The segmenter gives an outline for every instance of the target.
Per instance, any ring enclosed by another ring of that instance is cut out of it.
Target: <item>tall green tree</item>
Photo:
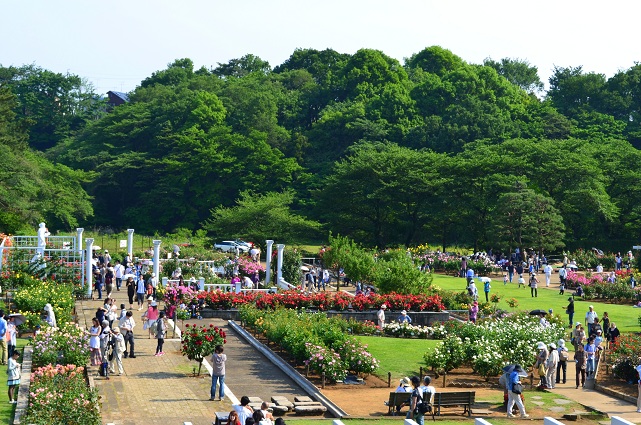
[[[335,275],[340,277],[340,270],[343,269],[345,274],[354,281],[371,281],[374,274],[374,260],[372,254],[363,249],[358,243],[348,237],[339,235],[333,236],[330,232],[329,237],[329,247],[323,254],[322,260],[324,267],[334,270]],[[340,291],[340,278],[337,278],[337,286],[336,290]]]
[[[284,243],[290,243],[306,239],[316,239],[319,235],[320,225],[316,222],[308,220],[292,211],[294,197],[292,192],[257,194],[250,192],[242,192],[234,207],[218,207],[211,210],[211,217],[206,220],[203,226],[215,239],[222,238],[245,238],[253,241],[264,248],[266,239],[272,239]]]

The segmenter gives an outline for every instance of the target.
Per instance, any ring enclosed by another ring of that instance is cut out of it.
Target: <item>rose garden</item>
[[[641,318],[633,306],[640,300],[639,291],[629,283],[637,267],[615,273],[613,282],[607,280],[615,256],[608,254],[596,258],[580,250],[567,256],[577,260],[578,272],[569,273],[566,295],[559,295],[556,283],[550,290],[541,288],[536,299],[512,282],[504,285],[502,267],[484,257],[468,263],[478,276],[489,276],[492,281],[489,303],[479,297],[480,319],[476,324],[466,321],[466,311],[474,299],[465,291],[465,279],[452,276],[461,269],[461,256],[438,253],[426,247],[393,251],[375,256],[364,250],[341,250],[341,240],[335,240],[317,261],[336,273],[377,289],[369,293],[344,285],[337,291],[335,279],[326,291],[308,291],[303,282],[301,255],[295,249],[283,251],[282,277],[298,289],[259,291],[204,290],[194,286],[180,286],[171,281],[172,273],[180,266],[183,276],[196,277],[207,286],[228,285],[230,279],[215,274],[214,270],[238,270],[241,275],[259,274],[261,283],[265,281],[265,268],[259,263],[197,249],[185,260],[168,259],[157,266],[161,277],[167,278],[167,287],[160,281],[156,294],[166,312],[182,329],[181,354],[197,364],[200,375],[202,360],[208,358],[217,344],[226,344],[226,332],[220,327],[184,324],[190,317],[189,305],[198,305],[198,314],[232,312],[247,330],[317,385],[327,385],[329,393],[350,375],[365,382],[397,382],[401,377],[422,372],[435,378],[444,376],[444,385],[496,388],[504,366],[517,363],[532,371],[537,342],[551,343],[563,338],[569,342],[569,331],[564,311],[568,296],[579,284],[585,290],[582,298],[576,297],[577,320],[581,321],[589,303],[600,312],[607,311],[623,333],[619,341],[607,350],[600,365],[601,381],[612,381],[624,393],[636,395],[634,368],[641,362],[641,337],[637,334]],[[101,395],[88,384],[89,336],[76,322],[76,300],[88,296],[80,276],[62,271],[68,264],[52,254],[45,263],[25,261],[18,250],[10,250],[11,238],[6,237],[1,284],[4,312],[22,314],[20,348],[28,344],[32,350],[32,369],[26,392],[21,423],[46,424],[100,424]],[[412,318],[424,313],[451,312],[450,320],[433,322],[428,325],[399,323],[394,319],[405,309]],[[384,303],[388,307],[386,324],[382,329],[372,320],[365,320],[356,314],[376,312]],[[41,315],[46,304],[52,304],[58,325],[51,328]],[[531,316],[528,311],[541,308],[552,311],[546,316],[549,326],[539,326],[539,318]],[[499,413],[502,396],[492,395],[491,412]],[[135,258],[145,259],[150,252],[133,252]],[[604,274],[594,273],[598,262],[606,268]],[[0,411],[9,421],[14,411]],[[537,391],[527,389],[528,397],[536,397]],[[536,411],[541,417],[547,412],[543,406]],[[151,266],[142,272],[151,276]],[[199,261],[209,261],[205,269]],[[380,411],[378,404],[371,411]]]

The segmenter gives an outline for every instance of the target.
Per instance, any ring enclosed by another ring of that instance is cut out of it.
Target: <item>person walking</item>
[[[549,353],[548,353],[546,344],[542,342],[537,342],[537,348],[539,351],[534,367],[538,372],[540,380],[539,388],[544,389],[548,387],[546,370],[546,366]]]
[[[576,372],[576,388],[578,389],[580,383],[583,388],[585,384],[587,361],[587,357],[582,344],[577,344],[575,354],[574,356]]]
[[[111,366],[110,364],[112,370],[114,370],[114,362],[118,369],[118,376],[122,376],[124,372],[122,361],[122,357],[125,350],[125,343],[124,338],[120,331],[120,328],[116,326],[112,329],[114,341],[113,354],[113,358]]]
[[[134,335],[133,330],[136,324],[133,318],[133,311],[127,311],[125,318],[120,325],[120,331],[125,333],[123,335],[125,343],[125,347],[124,358],[130,357],[131,358],[136,358],[134,354]],[[129,357],[127,351],[127,345],[129,345]]]
[[[410,414],[415,422],[419,425],[424,425],[424,413],[419,411],[418,406],[422,401],[425,395],[421,392],[420,385],[421,383],[419,378],[417,376],[413,376],[411,379],[413,389],[410,398]]]
[[[488,302],[489,304],[489,295],[491,288],[490,282],[488,277],[488,279],[484,281],[484,291],[487,304]]]
[[[546,283],[546,287],[548,287],[550,286],[551,276],[553,272],[552,266],[549,264],[545,264],[543,271],[545,275]]]
[[[526,412],[523,403],[521,399],[521,391],[515,392],[515,385],[520,385],[520,373],[525,373],[521,366],[517,364],[514,369],[510,374],[507,387],[508,391],[507,416],[508,418],[512,418],[516,417],[512,414],[512,410],[515,404],[516,404],[520,412],[522,418],[528,418],[529,416]]]
[[[101,361],[100,348],[100,336],[102,329],[99,320],[96,318],[92,318],[92,325],[89,332],[90,336],[89,346],[90,348],[91,366],[99,366]]]
[[[638,373],[639,377],[637,384],[638,393],[637,402],[637,408],[636,412],[641,414],[641,365],[640,365],[636,367],[637,375]]]
[[[569,297],[568,300],[569,304],[566,307],[566,313],[568,314],[569,322],[569,328],[572,328],[574,314],[575,312],[574,300],[573,297]]]
[[[109,361],[108,357],[110,345],[111,335],[112,333],[107,320],[103,320],[101,324],[102,328],[100,336],[100,347],[101,359],[102,363],[100,367],[102,372],[104,373],[104,377],[109,381]]]
[[[557,364],[556,377],[555,385],[561,383],[561,370],[563,374],[562,384],[565,384],[567,380],[567,362],[569,358],[569,353],[565,345],[565,341],[562,339],[558,339],[558,347],[557,349],[559,357],[559,360]]]
[[[153,337],[152,336],[152,328],[154,324],[159,317],[160,313],[158,309],[156,301],[151,301],[149,306],[146,312],[142,316],[142,320],[145,320],[144,328],[148,329],[149,338]]]
[[[18,332],[15,324],[15,320],[13,316],[9,315],[7,319],[7,326],[6,337],[8,352],[8,358],[12,357],[13,353],[16,349],[17,337]]]
[[[212,382],[210,392],[210,401],[214,401],[216,398],[216,394],[217,384],[219,384],[219,400],[223,402],[225,395],[224,391],[225,371],[225,365],[227,358],[226,354],[223,354],[224,349],[222,345],[217,345],[211,359],[213,372],[212,373]]]
[[[595,358],[597,350],[596,345],[594,341],[594,337],[590,336],[587,343],[584,348],[586,355],[586,374],[588,378],[592,377],[595,373],[595,362],[596,358]]]
[[[381,331],[383,330],[385,322],[385,311],[387,307],[386,304],[382,304],[378,312],[377,313],[378,324]]]
[[[538,284],[539,282],[537,276],[536,278],[536,273],[532,273],[530,276],[529,285],[531,289],[531,296],[534,297],[538,297]]]
[[[546,365],[546,379],[548,384],[548,388],[554,389],[558,378],[556,376],[557,371],[557,367],[559,364],[559,355],[556,344],[550,342],[549,347],[549,353]]]
[[[595,319],[598,318],[598,314],[594,310],[594,309],[593,305],[589,305],[589,310],[586,314],[585,318],[585,322],[587,326],[587,333],[588,337],[592,335],[594,333],[593,326],[595,322]]]
[[[136,285],[134,281],[132,276],[128,276],[126,283],[128,299],[130,304],[130,309],[133,309],[134,295],[135,297],[136,289]]]
[[[165,312],[161,311],[158,318],[155,322],[155,330],[156,332],[155,337],[157,340],[157,345],[156,352],[155,356],[161,356],[165,353],[162,351],[167,328],[164,320],[165,316]]]
[[[138,311],[142,310],[144,304],[146,289],[146,287],[143,275],[141,274],[138,278],[138,280],[136,284],[136,298],[138,306]]]

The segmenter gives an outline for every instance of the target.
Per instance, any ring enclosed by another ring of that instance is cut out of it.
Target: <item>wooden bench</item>
[[[446,392],[436,393],[434,396],[434,400],[432,413],[433,419],[435,415],[440,415],[440,407],[464,406],[464,414],[467,413],[468,417],[471,416],[471,411],[472,405],[475,401],[475,392]]]
[[[397,412],[397,408],[401,409],[400,408],[405,405],[409,405],[410,401],[411,393],[405,392],[390,392],[389,399],[386,403],[388,407],[388,414],[395,416]]]

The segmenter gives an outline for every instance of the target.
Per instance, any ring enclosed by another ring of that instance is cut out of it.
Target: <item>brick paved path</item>
[[[232,402],[243,395],[256,396],[268,401],[272,395],[283,395],[292,398],[296,395],[305,395],[304,391],[278,369],[272,366],[265,357],[238,339],[222,320],[186,321],[186,323],[203,325],[211,323],[227,328],[227,343],[224,350],[228,357],[226,375],[226,383],[233,394],[227,394],[225,402],[209,401],[211,378],[204,366],[199,377],[191,377],[195,362],[191,362],[180,354],[180,343],[178,338],[171,339],[172,333],[170,328],[164,347],[165,356],[155,357],[156,339],[148,339],[147,331],[142,329],[140,317],[143,312],[134,309],[135,329],[135,359],[123,359],[125,375],[121,376],[111,375],[109,380],[99,376],[97,367],[90,368],[90,373],[101,398],[101,414],[104,424],[127,425],[182,424],[185,420],[197,425],[212,425],[216,411],[230,411]],[[78,322],[86,327],[102,302],[86,300],[77,302]],[[115,292],[118,306],[127,297],[121,292]]]

